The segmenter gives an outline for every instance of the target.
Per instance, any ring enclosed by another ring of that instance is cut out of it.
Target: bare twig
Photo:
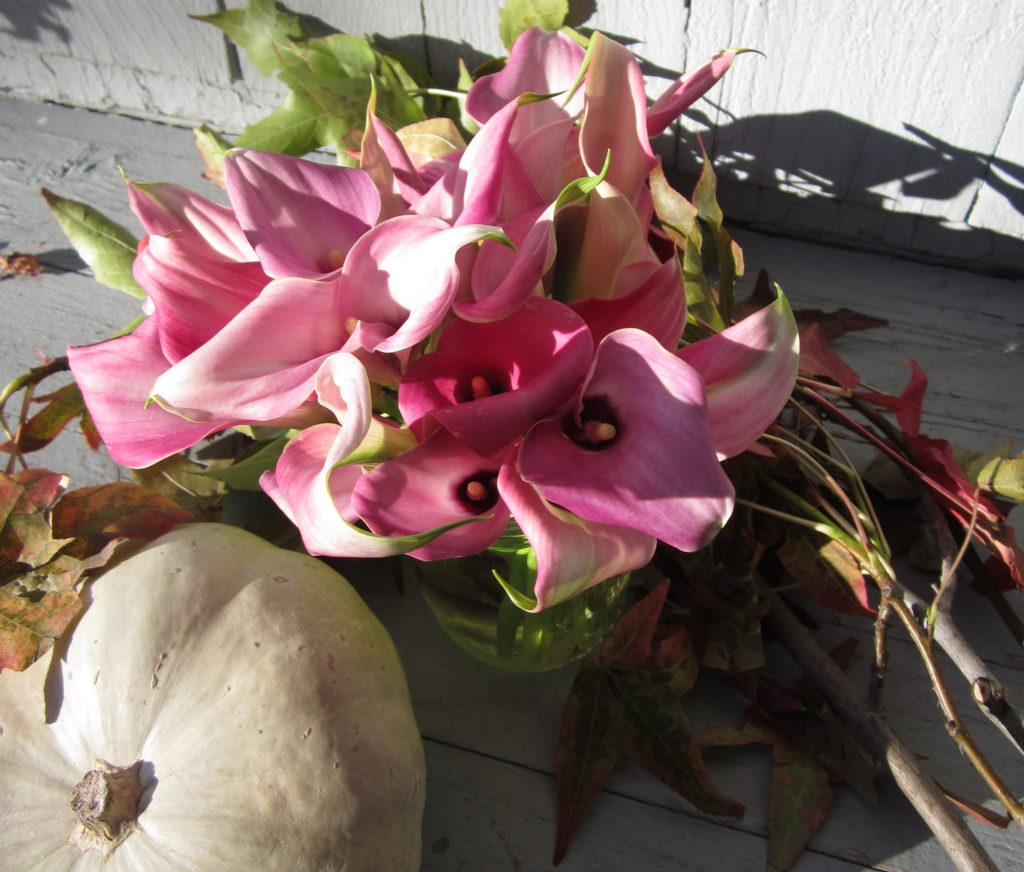
[[[871,710],[848,678],[820,647],[811,635],[776,594],[769,592],[765,596],[772,607],[765,618],[787,650],[804,668],[808,677],[840,717],[854,728],[879,760],[885,761],[897,784],[935,836],[960,872],[999,872],[994,863],[953,805],[949,802],[933,779],[921,770],[918,760],[906,747],[881,715]]]

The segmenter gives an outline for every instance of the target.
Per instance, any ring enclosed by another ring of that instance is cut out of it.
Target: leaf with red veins
[[[698,666],[685,631],[659,625],[668,586],[666,582],[638,602],[619,622],[595,658],[584,663],[569,694],[563,716],[556,759],[556,784],[558,799],[558,822],[554,863],[562,860],[572,837],[623,756],[629,755],[704,813],[736,817],[742,814],[743,806],[722,794],[713,783],[701,759],[699,745],[680,704],[680,695],[692,686]]]
[[[722,331],[679,350],[676,355],[699,371],[706,385],[712,442],[720,459],[734,456],[748,449],[776,419],[792,393],[798,370],[800,344],[796,322],[788,302],[779,290],[775,302]]]
[[[316,279],[337,271],[356,240],[378,221],[381,206],[378,191],[369,175],[361,170],[321,164],[286,155],[247,149],[233,149],[227,155],[224,166],[226,187],[240,224],[267,274],[275,278],[294,277]]]
[[[352,491],[352,506],[374,533],[391,537],[412,535],[443,526],[472,520],[442,534],[430,542],[410,552],[412,556],[425,560],[447,559],[475,554],[491,545],[503,531],[510,517],[509,510],[498,494],[497,482],[501,461],[473,453],[444,430],[439,430],[418,446],[377,466],[362,477]]]
[[[860,383],[859,376],[829,345],[824,336],[821,326],[815,322],[800,327],[800,372],[810,375],[828,377],[840,386],[849,389],[855,389]]]
[[[779,559],[788,572],[818,601],[839,612],[851,615],[873,617],[876,612],[870,602],[866,580],[854,555],[841,542],[792,524],[778,552]]]
[[[575,394],[586,375],[593,355],[593,345],[585,323],[570,308],[547,298],[533,297],[506,319],[496,322],[474,323],[456,319],[449,324],[439,340],[436,352],[423,356],[410,366],[399,388],[399,406],[405,421],[421,439],[426,436],[427,418],[445,428],[472,451],[484,455],[494,454],[518,439],[536,421],[555,412]]]
[[[646,333],[629,329],[613,332],[601,343],[575,411],[541,422],[529,431],[520,449],[519,466],[524,479],[536,484],[543,496],[583,518],[645,532],[684,551],[697,551],[711,541],[732,513],[734,488],[717,459],[711,441],[703,382],[699,374]]]

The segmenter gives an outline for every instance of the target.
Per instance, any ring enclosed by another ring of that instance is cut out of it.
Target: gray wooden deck
[[[573,669],[537,676],[502,675],[474,663],[444,638],[415,590],[399,595],[388,582],[362,582],[359,589],[393,634],[403,658],[427,751],[429,775],[422,869],[426,872],[550,870],[554,831],[553,754],[561,709]],[[736,231],[751,273],[765,265],[798,307],[849,307],[890,320],[890,327],[844,338],[838,347],[866,380],[895,391],[907,378],[902,359],[916,359],[931,376],[926,419],[929,432],[970,448],[986,448],[1011,438],[1024,445],[1021,382],[1024,370],[1024,286],[1014,282]],[[0,281],[0,377],[5,381],[36,363],[36,349],[49,355],[106,337],[137,315],[139,302],[95,284],[63,238],[37,191],[43,185],[63,196],[84,200],[138,231],[127,205],[118,166],[134,179],[203,186],[188,130],[68,108],[0,99],[0,252],[22,251],[37,255],[45,268],[38,278],[12,277]],[[721,789],[749,806],[739,824],[704,818],[639,768],[622,766],[558,868],[564,872],[663,870],[756,870],[764,867],[767,800],[767,754],[756,748],[740,754],[714,754],[710,763]],[[935,872],[953,867],[895,787],[883,780],[875,806],[844,790],[834,814],[795,868],[796,872],[848,872],[859,869]],[[894,727],[950,789],[982,799],[986,795],[977,778],[959,762],[909,644],[894,641],[892,658],[896,665],[884,696]],[[1019,698],[1024,696],[1024,658],[983,600],[964,589],[958,607],[969,616],[963,628]],[[100,454],[92,454],[70,433],[39,458],[39,464],[69,473],[74,487],[127,477]],[[964,702],[964,713],[1014,790],[1024,794],[1024,765]],[[1024,839],[1018,829],[1002,831],[971,824],[1002,870],[1024,870]],[[698,689],[686,709],[698,726],[711,726],[722,713],[722,701]],[[857,636],[863,653],[870,647],[870,626],[826,617],[826,633],[836,639]],[[863,656],[853,671],[857,681],[866,676]]]

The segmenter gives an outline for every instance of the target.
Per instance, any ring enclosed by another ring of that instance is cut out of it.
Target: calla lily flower
[[[359,464],[343,464],[344,460],[356,451],[367,435],[373,419],[369,384],[365,370],[355,357],[344,352],[326,358],[316,375],[316,392],[320,403],[334,414],[338,424],[325,423],[306,428],[288,442],[275,469],[261,475],[260,485],[299,530],[307,550],[316,556],[381,557],[404,553],[431,537],[392,538],[377,536],[353,525],[359,519],[351,505],[352,491],[365,472]]]
[[[378,221],[381,206],[380,197],[371,177],[361,170],[321,164],[285,155],[246,149],[234,149],[226,156],[224,167],[226,188],[239,222],[265,270],[272,277],[320,278],[338,270],[355,241]]]
[[[611,164],[605,179],[626,197],[646,222],[652,210],[645,180],[658,163],[650,145],[647,129],[646,97],[642,74],[636,59],[626,47],[600,33],[595,33],[591,39],[591,56],[584,87],[586,103],[580,134],[580,148],[586,166],[595,175],[611,151]]]
[[[676,355],[700,372],[706,385],[711,439],[719,458],[731,457],[751,447],[771,423],[776,419],[792,393],[800,360],[798,327],[788,302],[779,290],[776,301],[719,333],[679,350]]]
[[[409,554],[425,560],[447,559],[471,555],[490,547],[504,529],[510,517],[509,510],[499,496],[496,483],[501,465],[500,459],[482,457],[464,446],[445,430],[439,430],[415,448],[381,464],[360,478],[352,491],[352,505],[371,530],[383,536],[401,537],[419,533],[425,529],[455,526]]]
[[[537,573],[533,594],[536,603],[527,610],[536,612],[571,598],[605,579],[643,566],[652,558],[657,540],[652,535],[618,526],[586,521],[545,500],[536,487],[523,480],[511,462],[501,468],[498,479],[498,491],[537,556]]]
[[[207,257],[218,257],[231,261],[256,261],[256,254],[248,241],[232,209],[209,200],[183,187],[167,183],[139,184],[128,182],[129,204],[148,234],[155,236],[167,236],[173,233],[180,240],[204,251]]]
[[[195,444],[207,436],[230,425],[230,420],[219,419],[198,423],[186,420],[155,405],[146,406],[150,388],[157,376],[167,368],[169,362],[162,349],[155,319],[150,316],[130,334],[91,346],[67,349],[69,363],[97,429],[113,460],[130,468],[142,468]]]
[[[543,497],[585,519],[644,532],[684,551],[694,551],[706,546],[732,513],[734,491],[716,456],[711,440],[703,382],[698,372],[640,330],[626,329],[609,334],[601,343],[575,410],[535,425],[524,438],[518,458],[523,479],[536,485]]]
[[[152,235],[145,238],[133,266],[134,278],[147,293],[159,327],[160,343],[169,364],[177,362],[210,339],[262,291],[269,279],[257,262],[237,262],[210,257],[186,238],[174,234],[168,237]]]
[[[577,78],[586,52],[574,39],[559,31],[546,31],[537,26],[523,32],[512,45],[507,62],[501,71],[478,78],[471,87],[466,98],[466,112],[482,126],[503,108],[528,93],[541,95],[554,94],[554,98],[535,102],[523,107],[521,115],[517,120],[515,142],[533,130],[561,120],[577,118],[583,107],[583,95],[577,91],[563,107],[561,93],[570,90]]]
[[[440,219],[408,214],[385,221],[366,233],[353,247],[341,277],[341,293],[344,298],[345,315],[362,321],[356,340],[368,351],[398,352],[411,347],[425,338],[438,327],[450,308],[459,288],[461,275],[456,256],[463,247],[487,239],[509,244],[507,238],[497,227],[482,225],[450,226]]]
[[[555,411],[573,396],[586,374],[593,356],[593,344],[584,321],[567,307],[550,299],[533,297],[514,314],[500,321],[480,324],[457,320],[450,323],[440,338],[436,351],[420,358],[410,366],[400,386],[398,400],[404,421],[422,439],[428,435],[428,424],[441,426],[479,455],[493,455],[520,438],[533,423]]]
[[[674,82],[647,110],[647,135],[652,138],[659,135],[677,118],[721,79],[729,69],[734,59],[742,50],[730,49],[718,53],[705,61],[695,69],[685,74]]]

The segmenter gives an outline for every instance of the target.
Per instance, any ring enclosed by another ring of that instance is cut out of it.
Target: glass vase
[[[429,562],[409,560],[409,565],[435,618],[448,636],[465,651],[478,660],[500,669],[519,672],[539,672],[559,668],[580,659],[601,643],[625,609],[629,578],[627,573],[606,580],[567,601],[535,613],[525,611],[514,603],[495,577],[495,571],[508,580],[510,574],[507,556],[499,551],[491,550],[469,557]]]

